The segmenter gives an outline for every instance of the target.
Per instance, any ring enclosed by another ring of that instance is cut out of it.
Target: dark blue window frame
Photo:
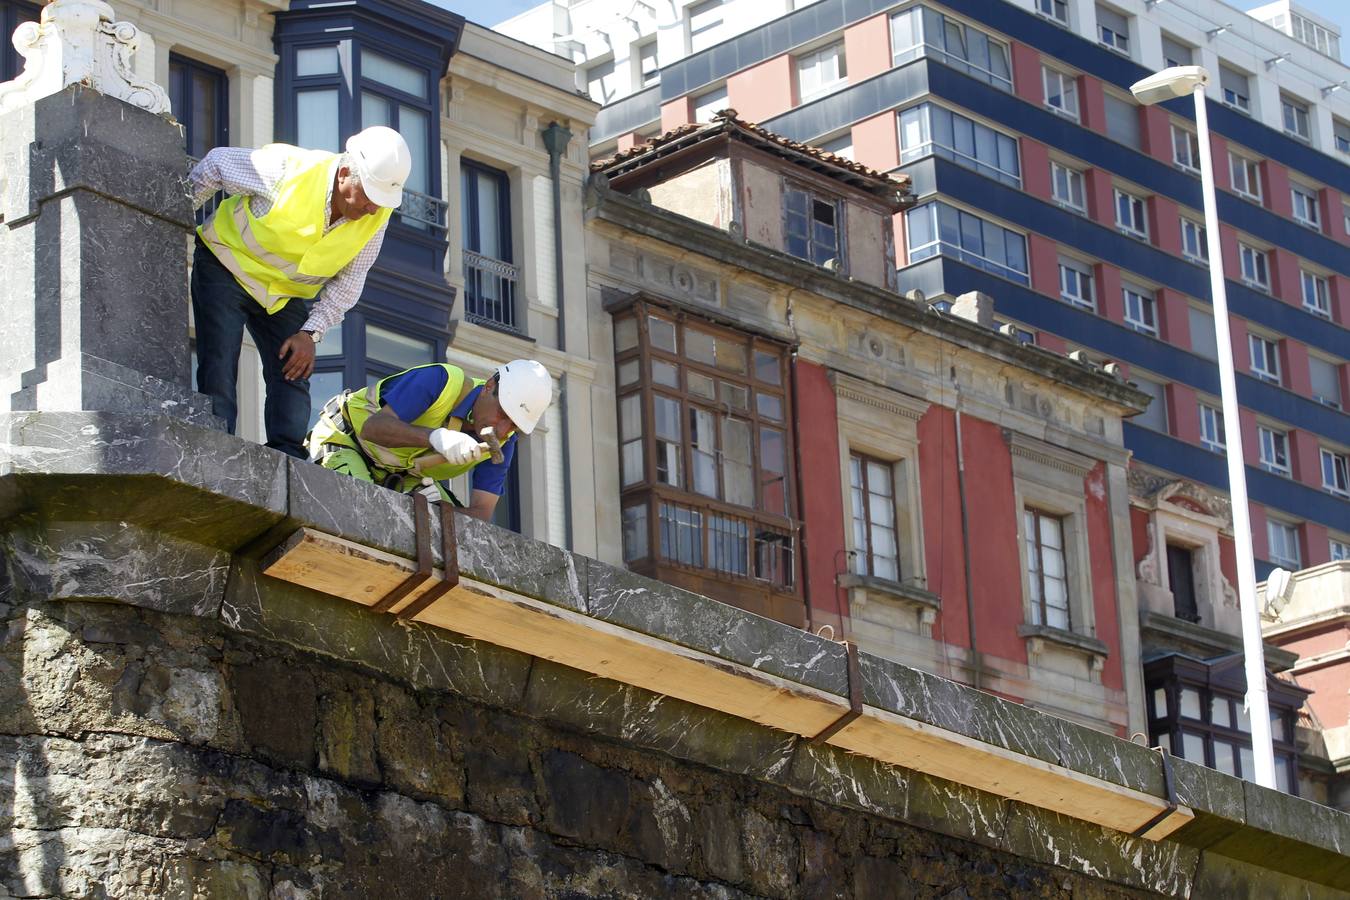
[[[228,77],[225,71],[177,54],[169,54],[170,76],[169,94],[174,117],[183,125],[185,134],[185,148],[189,156],[198,159],[215,147],[228,145],[229,123]],[[209,93],[214,106],[209,123],[204,123],[199,119],[202,112],[198,107],[203,94],[194,88],[200,85]]]
[[[462,238],[464,250],[485,255],[509,264],[514,262],[510,180],[506,172],[466,159],[461,159],[461,215],[464,224]],[[515,282],[497,278],[495,295],[484,287],[494,279],[490,273],[470,272],[466,264],[464,308],[468,320],[486,327],[504,329],[516,334],[524,334],[524,324],[517,305],[517,292]],[[490,179],[497,184],[498,255],[485,254],[481,228],[483,199],[478,192],[478,179],[481,175]]]
[[[0,81],[13,80],[23,67],[23,59],[14,48],[10,39],[16,29],[23,23],[39,21],[41,9],[37,4],[15,0],[0,0],[0,45]]]

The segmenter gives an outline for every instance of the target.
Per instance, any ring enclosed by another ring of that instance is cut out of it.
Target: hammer
[[[501,464],[504,460],[504,456],[501,443],[493,428],[491,426],[480,429],[479,436],[481,442],[487,444],[490,452],[491,460],[494,464]]]

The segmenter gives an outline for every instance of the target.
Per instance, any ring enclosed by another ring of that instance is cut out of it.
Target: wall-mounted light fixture
[[[1212,40],[1217,36],[1227,31],[1232,27],[1232,22],[1217,26],[1207,31],[1206,34],[1208,39]]]
[[[1323,97],[1327,97],[1336,91],[1347,86],[1346,80],[1338,83],[1321,87],[1321,93]]]
[[[1265,60],[1265,68],[1270,69],[1291,58],[1293,52],[1287,52]]]

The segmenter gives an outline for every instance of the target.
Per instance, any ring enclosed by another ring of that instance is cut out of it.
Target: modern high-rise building
[[[500,30],[574,59],[578,86],[604,105],[591,134],[592,157],[603,159],[725,108],[778,134],[910,179],[917,203],[894,217],[899,293],[917,290],[937,302],[977,289],[995,298],[999,320],[1024,341],[1122,369],[1154,402],[1124,427],[1129,451],[1133,563],[1138,584],[1150,738],[1188,757],[1250,777],[1250,737],[1245,737],[1235,563],[1203,218],[1196,128],[1189,100],[1142,108],[1128,91],[1134,81],[1170,65],[1202,64],[1208,71],[1212,138],[1258,578],[1277,566],[1296,570],[1350,556],[1350,330],[1350,71],[1340,61],[1336,26],[1283,1],[1248,14],[1219,0],[956,0],[905,2],[890,0],[582,0],[546,4],[499,25]],[[1275,723],[1280,776],[1287,784],[1296,741],[1292,722]],[[1273,654],[1273,668],[1293,662]]]

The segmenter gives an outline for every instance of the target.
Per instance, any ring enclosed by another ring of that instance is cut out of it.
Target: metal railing
[[[405,224],[414,227],[445,230],[446,226],[448,203],[439,198],[405,188],[403,192],[403,201],[397,211]]]
[[[463,262],[465,285],[465,317],[467,321],[520,333],[524,332],[517,320],[515,302],[520,269],[513,264],[464,249]]]
[[[795,536],[792,530],[716,508],[661,499],[657,502],[658,556],[664,562],[712,571],[728,577],[764,582],[779,590],[792,590],[795,585]]]

